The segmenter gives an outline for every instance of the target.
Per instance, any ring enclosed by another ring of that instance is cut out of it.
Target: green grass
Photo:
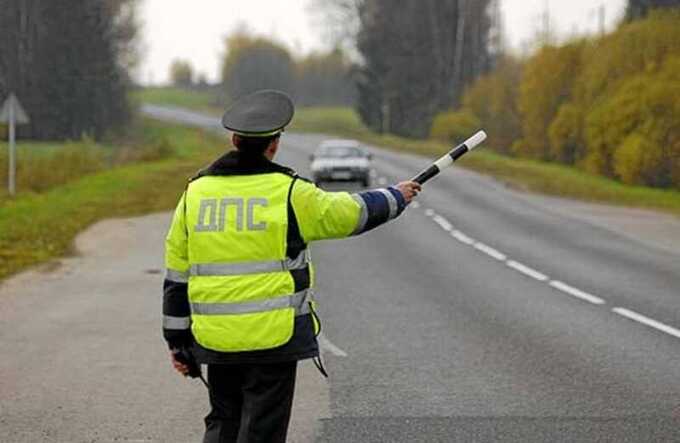
[[[462,166],[493,176],[516,188],[548,195],[570,198],[595,203],[605,203],[614,205],[658,210],[680,216],[680,191],[628,185],[600,176],[589,174],[575,168],[558,164],[506,157],[490,151],[479,150],[461,160]]]
[[[219,97],[216,91],[187,89],[175,87],[154,87],[138,89],[132,93],[132,98],[135,102],[161,105],[181,107],[210,113],[221,112],[222,106],[219,102]]]
[[[528,191],[588,201],[624,206],[648,208],[680,215],[680,191],[625,185],[617,181],[587,173],[572,167],[556,164],[503,156],[483,147],[461,160],[460,165],[479,172],[491,175],[517,188]],[[325,108],[298,108],[294,119],[289,129],[293,131],[320,133],[357,139],[367,143],[399,151],[413,153],[434,158],[446,152],[449,147],[439,142],[430,140],[414,140],[388,135],[382,135],[372,132],[362,124],[357,114],[351,108],[335,107]],[[206,97],[189,99],[184,97],[182,106],[192,109],[213,113],[219,113],[220,109],[205,107]],[[158,101],[154,103],[170,104],[170,92],[166,91],[161,97],[165,99],[164,103]],[[152,90],[147,96],[159,93]],[[193,94],[184,90],[182,94]]]
[[[151,137],[162,135],[168,138],[173,153],[170,157],[162,160],[129,164],[89,175],[41,193],[26,193],[14,199],[7,199],[0,207],[0,279],[33,265],[41,263],[69,252],[74,238],[81,231],[96,221],[110,217],[130,216],[170,209],[175,205],[188,177],[223,151],[225,143],[223,139],[199,130],[171,126],[166,128],[159,124],[150,122],[146,124],[151,130],[144,136]]]
[[[97,143],[90,139],[66,142],[32,142],[20,140],[17,146],[17,188],[20,194],[44,192],[48,190],[97,172],[132,163],[158,161],[166,158],[188,156],[193,152],[193,147],[205,141],[206,135],[200,131],[188,132],[184,127],[165,124],[148,119],[141,119],[128,129],[125,134],[119,134],[102,143]],[[8,164],[7,147],[6,143],[0,143],[0,183],[7,184]],[[0,206],[7,198],[6,187],[0,188]]]

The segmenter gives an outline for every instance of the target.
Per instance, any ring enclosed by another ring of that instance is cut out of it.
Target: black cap
[[[294,114],[294,105],[290,97],[285,93],[274,90],[261,90],[241,98],[234,103],[225,113],[222,119],[222,123],[225,128],[239,135],[251,137],[263,137],[277,135],[290,123]]]

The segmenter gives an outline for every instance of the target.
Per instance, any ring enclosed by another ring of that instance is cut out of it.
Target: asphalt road
[[[306,364],[302,365],[290,442],[545,442],[680,442],[680,252],[674,247],[680,239],[680,227],[675,220],[644,212],[644,223],[634,223],[641,213],[602,207],[588,211],[581,205],[516,192],[489,178],[454,167],[437,178],[399,220],[362,237],[313,245],[313,253],[318,269],[318,297],[322,307],[325,355],[331,378],[327,384]],[[201,387],[175,377],[168,365],[159,332],[162,240],[170,216],[163,214],[136,219],[103,222],[78,239],[80,254],[48,269],[38,269],[11,279],[0,290],[0,442],[199,441],[206,400]],[[410,177],[427,164],[427,159],[375,149],[376,186]],[[323,136],[286,134],[279,160],[307,174],[308,156]],[[217,128],[215,120],[186,113],[148,108],[149,113]],[[663,235],[645,230],[663,226]]]

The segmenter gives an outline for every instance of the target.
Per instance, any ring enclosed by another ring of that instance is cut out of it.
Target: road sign
[[[0,111],[0,122],[9,123],[9,145],[8,143],[9,156],[8,190],[11,197],[16,194],[16,157],[15,128],[16,124],[25,124],[30,121],[28,116],[15,95],[12,92],[4,102]]]
[[[14,112],[14,118],[15,124],[26,124],[30,122],[30,120],[26,112],[15,95],[12,93],[4,102],[0,111],[0,122],[5,123],[10,123],[10,109],[13,108]]]

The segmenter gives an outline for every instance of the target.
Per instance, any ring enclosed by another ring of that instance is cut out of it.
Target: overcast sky
[[[326,47],[329,43],[323,41],[323,30],[316,16],[310,13],[308,6],[311,0],[195,0],[191,2],[172,0],[143,0],[141,15],[144,25],[143,39],[144,61],[139,69],[138,78],[145,83],[165,83],[168,78],[168,68],[173,59],[178,58],[189,60],[198,72],[204,73],[210,80],[218,80],[219,58],[223,50],[223,37],[243,23],[256,33],[276,38],[299,54]],[[537,32],[542,22],[541,16],[547,5],[550,11],[552,29],[562,38],[576,33],[595,32],[599,26],[598,10],[601,4],[605,6],[607,27],[611,28],[622,17],[626,0],[501,0],[506,35],[511,46],[521,51]]]

